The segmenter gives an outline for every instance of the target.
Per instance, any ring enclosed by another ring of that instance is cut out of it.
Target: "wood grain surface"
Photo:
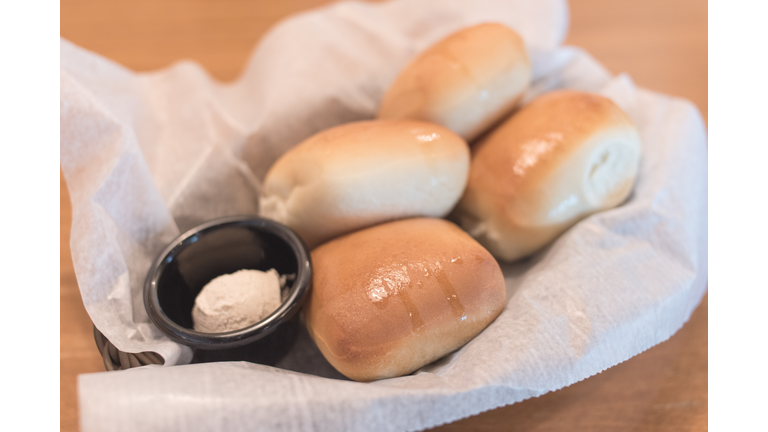
[[[707,300],[706,296],[689,322],[669,340],[609,370],[559,391],[439,427],[436,431],[707,431],[708,389],[708,349]],[[279,20],[293,13],[331,3],[326,0],[135,0],[130,2],[115,0],[61,0],[61,36],[139,72],[167,66],[183,58],[200,62],[217,80],[228,81],[237,77],[260,37]],[[626,72],[642,87],[688,99],[695,103],[707,120],[707,0],[648,1],[612,0],[571,0],[571,30],[566,43],[585,48],[614,73]],[[70,254],[71,205],[65,181],[61,176],[61,259],[60,410],[62,431],[78,431],[76,380],[78,374],[105,370],[92,337],[92,325],[81,300]]]

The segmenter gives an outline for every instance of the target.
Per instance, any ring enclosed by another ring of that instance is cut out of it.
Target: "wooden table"
[[[669,340],[605,372],[562,390],[437,428],[441,431],[683,431],[707,431],[708,395],[708,345],[707,300],[706,296],[689,322]],[[138,71],[151,70],[167,66],[178,59],[191,59],[203,64],[215,78],[226,81],[236,77],[259,38],[277,21],[292,13],[325,4],[329,0],[220,0],[215,2],[203,0],[61,0],[61,33],[64,38]],[[571,0],[571,28],[567,43],[585,48],[614,73],[628,72],[639,86],[689,99],[697,105],[707,120],[707,0],[647,0],[643,2],[624,0]],[[92,325],[80,298],[70,253],[71,206],[65,180],[61,178],[61,333],[60,338],[61,406],[61,431],[78,431],[76,380],[78,374],[105,370],[92,337]]]

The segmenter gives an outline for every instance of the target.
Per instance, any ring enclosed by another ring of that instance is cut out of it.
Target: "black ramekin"
[[[172,340],[191,347],[204,350],[218,350],[240,347],[264,338],[293,317],[303,304],[311,288],[312,268],[309,251],[300,237],[291,229],[272,220],[250,217],[227,217],[205,223],[186,232],[173,241],[155,260],[148,273],[144,288],[144,304],[152,322]],[[277,310],[260,321],[243,329],[222,333],[204,333],[193,330],[192,310],[196,296],[208,282],[218,276],[244,269],[267,270],[276,269],[280,275],[295,274],[295,279],[288,281],[282,293],[283,302]]]

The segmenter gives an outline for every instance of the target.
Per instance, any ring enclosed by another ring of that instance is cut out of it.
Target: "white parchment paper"
[[[122,351],[158,351],[167,365],[83,375],[79,379],[80,422],[83,431],[420,430],[565,387],[623,361],[668,338],[685,323],[707,288],[707,161],[705,128],[698,112],[689,102],[636,88],[628,76],[613,77],[583,50],[560,46],[567,32],[567,4],[554,0],[397,0],[379,4],[346,2],[295,16],[276,26],[260,43],[239,80],[227,85],[215,82],[196,63],[182,62],[154,73],[135,73],[63,40],[61,44],[61,164],[73,202],[72,255],[85,307],[96,326]],[[525,39],[534,64],[534,84],[525,101],[554,88],[579,89],[604,94],[624,109],[640,129],[644,147],[640,175],[633,194],[623,206],[584,219],[545,250],[525,262],[503,266],[509,302],[500,317],[464,348],[410,376],[364,384],[340,379],[304,334],[277,368],[243,362],[191,364],[192,351],[167,339],[151,324],[142,304],[142,285],[151,261],[178,233],[217,216],[257,214],[260,180],[279,155],[311,134],[340,123],[372,118],[382,95],[404,65],[424,48],[462,27],[486,21],[501,22],[517,30]]]

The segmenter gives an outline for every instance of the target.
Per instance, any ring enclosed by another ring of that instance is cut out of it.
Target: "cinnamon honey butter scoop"
[[[305,312],[309,332],[326,359],[342,374],[357,381],[370,381],[406,375],[463,346],[493,321],[503,309],[506,299],[503,276],[498,264],[488,251],[453,223],[440,219],[418,218],[387,223],[346,235],[324,244],[312,251],[313,287]]]

